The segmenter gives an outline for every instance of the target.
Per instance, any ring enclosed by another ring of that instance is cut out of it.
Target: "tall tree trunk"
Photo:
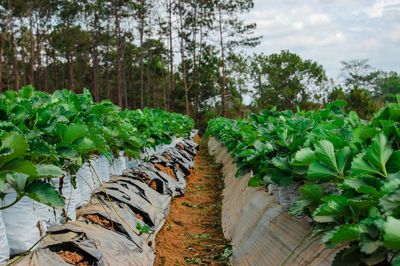
[[[115,25],[116,46],[117,50],[116,66],[117,76],[117,88],[118,100],[118,104],[122,109],[122,100],[121,81],[121,47],[120,30],[119,15],[117,7],[117,3],[115,0],[114,5]]]
[[[222,95],[223,113],[223,117],[226,117],[226,82],[225,63],[224,44],[223,40],[222,23],[222,17],[221,8],[222,7],[218,6],[219,20],[220,41],[221,50],[222,70]]]
[[[198,114],[199,110],[200,94],[200,82],[199,84],[200,78],[200,72],[202,68],[203,45],[203,22],[204,8],[202,5],[200,13],[200,21],[199,38],[200,36],[199,44],[199,48],[197,72],[196,78],[197,82],[197,87],[195,91],[195,111],[196,115],[195,116],[195,120],[198,124],[199,118]]]
[[[109,78],[110,80],[109,73],[109,59],[108,61],[109,55],[109,27],[107,22],[107,28],[106,47],[105,64],[106,85],[106,99],[108,100],[112,100],[111,97],[111,92]]]
[[[183,16],[182,12],[183,8],[181,0],[179,0],[179,10],[180,30],[180,42],[181,54],[182,64],[183,80],[185,92],[185,105],[186,115],[190,116],[189,106],[188,89],[186,73],[186,65],[185,56],[184,37],[184,33]]]
[[[29,12],[30,14],[30,43],[31,47],[30,52],[30,70],[29,83],[32,85],[34,85],[34,69],[35,55],[34,51],[35,45],[34,46],[33,28],[33,19],[32,4],[32,0],[30,2]]]
[[[147,107],[150,107],[150,97],[151,99],[150,90],[150,58],[150,45],[148,45],[147,50],[147,86],[146,90],[147,96]]]
[[[156,106],[156,80],[154,71],[153,70],[152,77],[153,77],[152,82],[152,89],[153,103],[153,107],[155,110]]]
[[[172,26],[172,2],[171,0],[167,0],[168,2],[169,23],[169,43],[170,49],[169,53],[170,59],[170,89],[171,87],[170,94],[171,98],[170,96],[171,101],[170,106],[171,111],[175,111],[175,93],[174,76],[173,61],[174,57],[173,50],[173,45]]]
[[[162,58],[162,55],[160,58],[162,69],[161,67],[162,75],[162,80],[161,84],[163,93],[163,100],[164,106],[164,110],[168,110],[167,99],[166,94],[165,77],[164,66]]]
[[[134,110],[137,109],[136,102],[136,96],[135,81],[133,75],[133,67],[134,66],[130,65],[129,72],[129,76],[131,80],[130,83],[132,99],[132,105],[131,105]]]
[[[194,14],[193,18],[194,18],[192,30],[193,34],[193,82],[194,92],[193,96],[194,102],[194,109],[193,116],[196,121],[196,119],[198,111],[198,100],[197,96],[198,92],[198,81],[197,60],[197,9],[197,1],[194,1],[193,14]]]
[[[143,45],[144,25],[144,15],[142,14],[141,13],[140,18],[139,34],[140,36],[140,75],[140,108],[143,109],[144,107],[144,72],[143,53]]]
[[[68,47],[67,50],[67,55],[66,53],[67,58],[68,76],[68,89],[72,91],[74,90],[73,77],[73,67],[72,56],[72,52],[70,47]]]
[[[3,70],[2,66],[3,64],[3,60],[4,48],[6,44],[8,32],[8,26],[10,25],[12,16],[11,10],[12,12],[12,5],[11,0],[9,0],[8,3],[8,11],[7,18],[3,33],[2,34],[1,42],[0,55],[0,92],[4,91],[3,90],[2,75]]]
[[[128,102],[127,88],[126,73],[126,68],[125,57],[126,59],[125,52],[125,37],[124,37],[121,42],[122,50],[121,48],[122,54],[122,75],[123,83],[124,101],[124,105],[125,109],[129,109]]]
[[[11,33],[11,40],[13,59],[13,66],[14,84],[14,89],[17,91],[19,91],[19,85],[18,60],[17,56],[18,56],[16,47],[16,43],[14,33],[14,22],[12,22],[11,25],[10,29]]]
[[[26,59],[26,52],[24,47],[22,44],[21,49],[21,66],[22,72],[22,86],[25,86],[27,83],[27,78],[26,63],[25,65]]]
[[[45,71],[44,76],[45,81],[44,82],[44,87],[45,85],[44,89],[46,92],[50,92],[48,84],[48,69],[49,63],[48,56],[48,52],[46,52],[46,66],[44,70]]]
[[[55,50],[53,50],[53,61],[54,67],[53,65],[54,77],[54,91],[58,90],[58,71],[56,55]]]
[[[41,35],[39,27],[39,22],[37,22],[37,31],[36,35],[37,35],[36,39],[37,43],[37,51],[36,53],[38,62],[37,77],[37,82],[36,86],[39,91],[42,87],[41,74],[42,63],[41,50],[42,46],[41,41]]]
[[[99,70],[98,49],[98,41],[97,34],[98,16],[96,12],[95,14],[92,35],[93,44],[92,47],[92,51],[93,71],[93,91],[95,103],[100,101],[100,95],[98,82],[99,76]]]

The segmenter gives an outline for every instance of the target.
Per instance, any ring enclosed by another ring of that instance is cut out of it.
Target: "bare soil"
[[[157,256],[155,265],[189,265],[193,264],[202,265],[229,265],[230,244],[224,238],[221,227],[221,195],[223,187],[223,181],[220,169],[220,165],[214,163],[208,153],[206,141],[197,137],[195,141],[200,144],[200,150],[195,159],[195,166],[191,173],[187,178],[187,191],[184,197],[175,198],[172,203],[169,215],[163,228],[157,236],[156,241]]]
[[[68,263],[75,265],[82,266],[87,266],[90,264],[86,261],[84,261],[84,257],[76,252],[64,251],[62,250],[56,253],[61,256],[62,259]]]
[[[154,164],[156,168],[157,168],[162,172],[177,180],[178,180],[176,176],[174,170],[169,167],[164,166],[160,164],[156,164],[158,163]]]
[[[93,214],[94,215],[86,215],[86,218],[92,221],[109,229],[115,231],[111,224],[111,221],[101,216]]]

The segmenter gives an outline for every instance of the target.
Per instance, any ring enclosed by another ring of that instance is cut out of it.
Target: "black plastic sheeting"
[[[14,265],[72,265],[63,260],[58,253],[62,251],[78,252],[89,265],[153,265],[155,260],[155,239],[156,235],[162,227],[169,212],[171,197],[184,195],[186,188],[186,179],[194,165],[194,159],[198,145],[193,141],[194,133],[189,138],[183,139],[173,147],[169,147],[160,154],[154,154],[147,162],[143,162],[134,169],[126,169],[121,176],[113,176],[110,181],[104,184],[104,188],[98,188],[88,204],[77,211],[79,218],[75,221],[50,229],[50,234],[41,242],[40,247],[13,264]],[[160,171],[154,164],[159,164],[172,169],[175,174],[174,178]],[[138,224],[149,227],[149,233],[141,233],[137,228]],[[98,217],[102,222],[97,219],[90,219],[94,216]]]

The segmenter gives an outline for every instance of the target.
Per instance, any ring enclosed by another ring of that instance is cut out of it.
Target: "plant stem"
[[[295,251],[304,241],[310,234],[311,236],[312,230],[313,232],[314,227],[312,227],[309,233],[308,233],[303,237],[292,251],[288,254],[284,260],[279,266],[281,266],[285,264],[290,257]]]
[[[128,226],[135,234],[140,235],[140,230],[139,232],[134,229],[119,213],[115,207],[104,186],[97,173],[92,165],[89,160],[87,162],[91,167],[96,175],[96,176],[98,180],[99,181],[104,193],[105,193],[113,209],[119,218],[123,220]]]
[[[24,196],[18,195],[15,201],[12,203],[6,206],[0,207],[0,210],[3,210],[11,207],[21,200],[23,197]]]
[[[9,266],[15,263],[28,253],[37,245],[46,237],[52,233],[48,232],[45,235],[39,239],[36,243],[27,250],[17,257],[12,261],[9,263],[5,265],[8,266]]]

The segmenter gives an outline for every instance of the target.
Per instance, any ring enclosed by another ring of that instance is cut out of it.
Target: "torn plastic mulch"
[[[155,258],[155,239],[156,235],[162,227],[169,212],[171,196],[179,196],[185,194],[186,184],[186,177],[190,174],[190,170],[194,165],[194,157],[199,146],[193,142],[194,133],[191,138],[183,139],[174,146],[166,149],[161,154],[155,153],[150,157],[148,162],[144,162],[133,169],[126,169],[122,175],[112,176],[109,182],[105,183],[96,190],[89,203],[77,211],[77,220],[49,229],[49,235],[41,242],[40,247],[16,262],[12,265],[153,265]],[[172,169],[175,177],[161,171],[157,164]],[[149,233],[141,232],[141,228],[148,228]],[[65,259],[64,253],[69,255],[72,259]]]

